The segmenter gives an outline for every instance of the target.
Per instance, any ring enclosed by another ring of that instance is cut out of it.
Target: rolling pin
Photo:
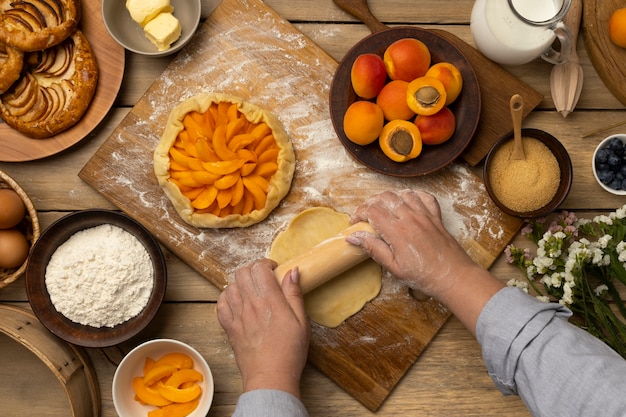
[[[370,257],[359,247],[345,241],[346,237],[357,231],[366,231],[378,235],[367,222],[359,222],[347,228],[337,235],[321,242],[306,252],[277,266],[273,272],[280,283],[290,269],[298,267],[300,278],[300,284],[303,294],[309,292]]]

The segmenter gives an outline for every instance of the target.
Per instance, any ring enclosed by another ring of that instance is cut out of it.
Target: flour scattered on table
[[[136,237],[118,226],[104,224],[77,232],[61,245],[57,249],[53,254],[46,269],[45,284],[55,309],[73,322],[94,327],[113,327],[138,315],[148,303],[154,283],[152,262],[146,249]]]

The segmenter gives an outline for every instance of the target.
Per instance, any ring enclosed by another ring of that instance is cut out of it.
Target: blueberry
[[[606,171],[611,169],[610,168],[609,165],[605,162],[604,163],[596,164],[596,169],[598,172],[602,171]]]
[[[622,185],[622,181],[616,180],[612,180],[607,186],[615,190],[620,190]]]
[[[612,167],[617,167],[615,166],[621,165],[621,158],[617,155],[613,153],[614,154],[609,154],[607,161],[608,165]]]
[[[622,181],[621,186],[621,190],[622,190],[626,191],[626,179]]]
[[[603,184],[609,184],[613,179],[614,175],[611,171],[607,170],[601,170],[603,171],[598,171],[598,177]]]
[[[624,150],[624,143],[618,138],[614,138],[609,141],[608,146],[609,149],[613,150],[616,154],[621,155],[623,155],[622,154]]]
[[[626,175],[626,165],[623,160],[623,162],[620,170],[620,171],[625,177]]]
[[[607,161],[608,157],[608,151],[605,149],[599,149],[596,154],[596,155],[595,159],[596,163],[604,163]]]

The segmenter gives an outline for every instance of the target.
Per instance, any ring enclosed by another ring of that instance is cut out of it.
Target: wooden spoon
[[[578,36],[583,6],[581,0],[573,0],[571,4],[570,8],[563,21],[566,27],[570,30],[572,37],[572,50],[567,62],[555,65],[552,70],[550,76],[550,80],[551,92],[556,109],[564,118],[573,111],[579,99],[583,84],[583,70],[580,64],[578,55],[576,51],[576,44]]]
[[[347,12],[361,21],[373,32],[378,32],[389,28],[380,21],[371,13],[366,0],[333,0],[338,7]]]
[[[523,113],[523,98],[518,94],[516,94],[511,97],[510,104],[510,111],[513,123],[514,141],[512,153],[510,159],[515,160],[521,160],[525,159],[523,147],[521,130]]]

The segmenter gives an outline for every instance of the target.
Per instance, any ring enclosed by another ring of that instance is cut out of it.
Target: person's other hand
[[[310,329],[298,280],[298,270],[291,270],[279,285],[272,269],[277,265],[269,260],[265,259],[252,262],[236,271],[234,281],[228,285],[218,299],[217,308],[218,319],[226,333],[235,355],[236,361],[242,376],[244,392],[256,389],[275,389],[285,391],[299,397],[301,373],[306,363],[310,336]]]
[[[411,288],[419,290],[428,295],[436,297],[452,285],[462,269],[478,267],[443,225],[440,207],[435,197],[422,191],[404,190],[396,193],[385,192],[372,196],[357,208],[351,219],[353,223],[366,220],[379,233],[380,237],[364,232],[356,232],[347,239],[351,243],[359,245],[377,262],[387,269],[390,273]]]

